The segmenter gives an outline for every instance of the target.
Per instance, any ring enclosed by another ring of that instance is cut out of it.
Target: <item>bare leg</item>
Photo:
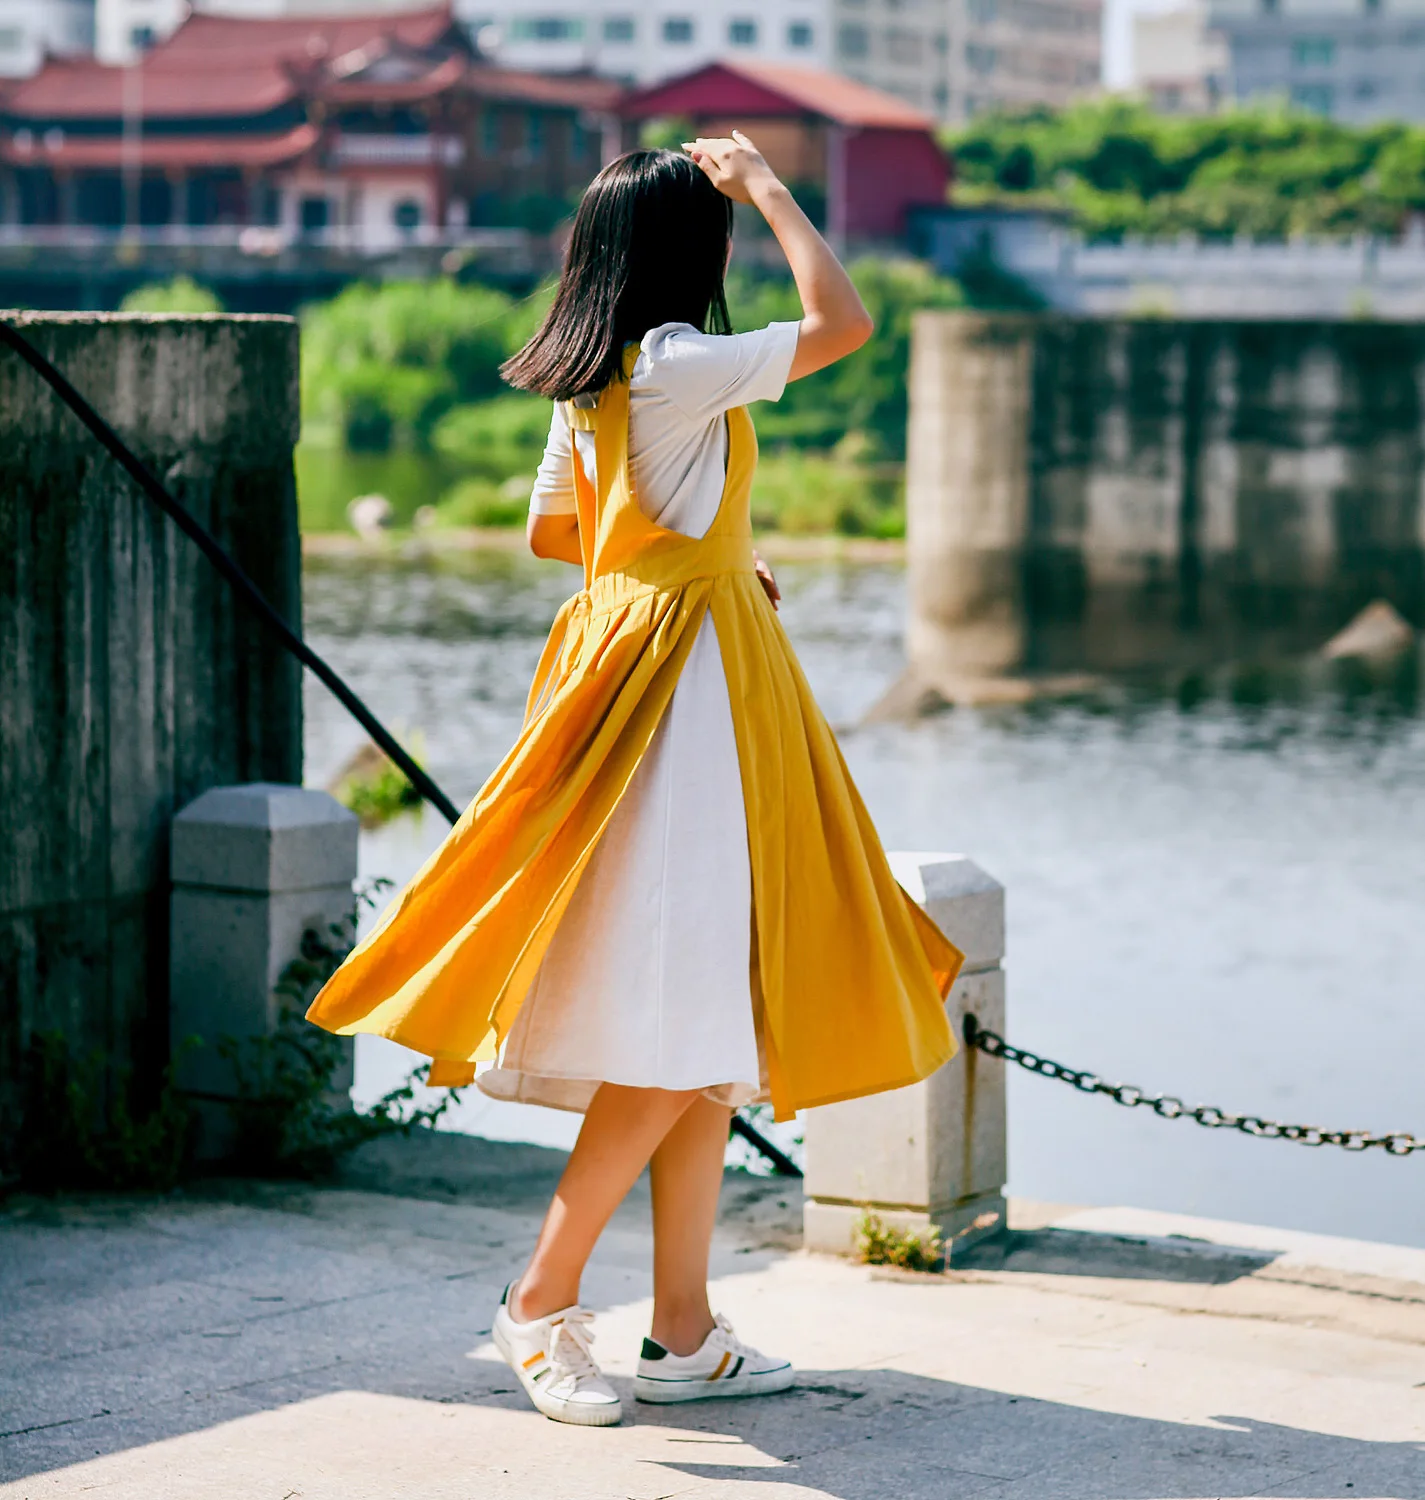
[[[633,1088],[603,1083],[595,1095],[542,1226],[531,1260],[512,1294],[510,1313],[519,1323],[542,1317],[578,1302],[582,1271],[602,1230],[663,1139],[700,1095],[696,1092]]]
[[[732,1111],[700,1094],[685,1110],[652,1154],[651,1168],[654,1234],[654,1309],[651,1336],[676,1356],[695,1353],[714,1326],[707,1293],[708,1263]]]

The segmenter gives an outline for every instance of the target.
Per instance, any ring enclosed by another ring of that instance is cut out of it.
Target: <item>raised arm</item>
[[[765,218],[787,258],[804,311],[789,379],[798,379],[835,362],[864,345],[873,330],[873,322],[851,280],[839,260],[746,135],[736,130],[731,138],[701,138],[684,146],[716,187],[733,200],[755,206]]]

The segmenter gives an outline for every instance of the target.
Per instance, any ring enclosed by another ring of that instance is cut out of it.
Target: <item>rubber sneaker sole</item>
[[[723,1399],[775,1394],[789,1389],[795,1382],[795,1371],[789,1363],[765,1371],[748,1373],[714,1381],[706,1378],[670,1379],[637,1375],[634,1384],[635,1400],[647,1404],[671,1404],[710,1399]]]
[[[549,1419],[568,1424],[599,1427],[617,1425],[622,1420],[621,1402],[576,1402],[550,1396],[536,1382],[529,1378],[514,1356],[497,1325],[492,1331],[492,1339],[504,1360],[516,1376],[535,1408]]]

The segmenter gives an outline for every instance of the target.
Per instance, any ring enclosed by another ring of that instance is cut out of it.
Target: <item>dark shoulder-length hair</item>
[[[706,332],[731,332],[724,291],[724,274],[732,228],[732,204],[689,157],[668,150],[636,150],[606,165],[586,190],[576,214],[555,299],[537,334],[501,370],[510,385],[562,401],[603,389],[622,375],[623,348],[662,323],[686,322]]]

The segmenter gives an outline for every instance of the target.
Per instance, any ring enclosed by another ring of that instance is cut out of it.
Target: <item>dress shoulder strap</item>
[[[598,393],[578,396],[564,403],[568,424],[571,430],[593,431],[596,427],[595,416],[600,400]]]

